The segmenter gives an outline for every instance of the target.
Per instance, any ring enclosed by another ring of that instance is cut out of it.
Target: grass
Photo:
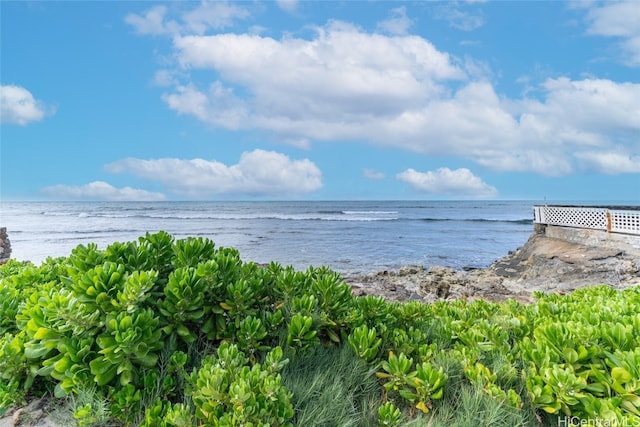
[[[442,399],[433,402],[433,409],[429,414],[419,416],[412,420],[408,420],[401,426],[422,427],[437,427],[454,426],[458,427],[497,426],[509,427],[516,426],[522,427],[539,426],[535,416],[535,410],[526,401],[524,409],[517,409],[488,395],[484,390],[468,381],[465,376],[461,363],[449,355],[442,353],[436,357],[434,364],[443,367],[448,376],[448,382]],[[526,387],[519,376],[513,377],[512,372],[504,373],[511,365],[498,354],[497,357],[491,360],[490,367],[498,372],[502,369],[503,375],[498,374],[498,383],[517,389]]]
[[[290,349],[285,355],[291,362],[281,371],[283,384],[292,395],[295,415],[292,421],[296,426],[315,427],[372,427],[378,425],[378,409],[388,396],[382,395],[380,382],[375,376],[376,369],[359,360],[348,345],[326,347],[320,346],[296,354]],[[440,354],[435,361],[435,365],[444,367],[449,379],[443,398],[433,402],[433,409],[427,414],[412,410],[399,400],[395,403],[403,408],[403,419],[400,425],[404,427],[444,427],[511,426],[532,427],[541,425],[535,415],[535,411],[529,402],[525,402],[525,407],[519,410],[495,399],[465,379],[461,363],[449,355]],[[67,399],[67,404],[57,409],[52,415],[53,420],[62,425],[77,425],[73,413],[88,404],[92,408],[93,422],[87,425],[104,427],[120,425],[112,420],[103,397],[93,389],[86,389]],[[498,382],[518,389],[524,386],[519,376],[514,377],[508,361],[497,355],[494,359],[487,361],[499,376]]]
[[[51,414],[51,418],[57,425],[64,426],[74,426],[79,425],[75,417],[76,413],[84,408],[90,412],[91,416],[87,420],[88,424],[83,424],[93,427],[115,427],[121,424],[115,421],[109,409],[109,404],[105,397],[94,387],[90,387],[85,389],[80,389],[77,394],[70,395],[66,400],[64,404],[56,408]]]
[[[283,384],[293,395],[292,400],[295,412],[294,425],[309,427],[372,427],[378,425],[377,411],[384,401],[379,380],[375,376],[376,370],[357,358],[347,345],[327,347],[317,347],[302,353],[286,354],[291,362],[282,370]],[[535,411],[527,401],[524,410],[518,410],[489,396],[481,389],[471,384],[466,380],[460,363],[451,357],[442,355],[435,360],[436,365],[444,367],[449,379],[443,398],[433,402],[433,410],[426,415],[403,406],[403,420],[400,425],[404,427],[443,427],[510,426],[532,427],[541,425],[535,416]],[[121,425],[113,422],[102,396],[93,389],[87,389],[68,399],[66,404],[58,408],[52,415],[52,419],[60,425],[70,426],[77,425],[72,413],[86,405],[90,405],[94,419],[90,426],[103,427]],[[520,379],[508,374],[502,379],[514,388],[523,387]],[[496,358],[493,365],[499,373],[501,364],[506,365],[506,361]]]
[[[295,414],[294,425],[314,427],[329,426],[353,427],[360,426],[364,427],[377,425],[377,410],[382,401],[379,384],[371,367],[355,357],[348,345],[337,347],[317,347],[303,354],[289,355],[290,363],[282,372],[283,384],[293,395],[293,402]]]
[[[449,387],[455,391],[438,403],[431,416],[425,424],[424,417],[408,422],[404,426],[416,426],[443,427],[447,426],[466,427],[489,426],[538,426],[532,412],[517,410],[491,397],[476,387],[466,384],[459,387]]]
[[[293,421],[295,425],[309,427],[370,427],[378,425],[377,411],[386,396],[380,394],[381,387],[374,370],[357,358],[347,345],[336,347],[319,347],[302,354],[288,355],[291,362],[282,372],[283,383],[293,395],[295,417]],[[524,427],[541,425],[536,419],[534,410],[527,401],[524,410],[517,409],[488,395],[481,389],[469,383],[464,376],[462,365],[452,357],[442,356],[436,359],[436,365],[443,366],[449,377],[443,398],[433,402],[433,410],[426,415],[404,406],[403,420],[400,425],[406,427],[436,427],[519,426]],[[514,378],[509,372],[502,380],[515,388],[524,387],[520,378]],[[504,370],[508,362],[497,357],[493,365]]]

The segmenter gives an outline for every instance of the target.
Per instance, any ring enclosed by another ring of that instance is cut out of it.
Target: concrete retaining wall
[[[548,237],[562,240],[573,243],[603,248],[617,249],[640,256],[640,236],[612,233],[600,230],[582,229],[549,225],[543,226],[536,224],[536,232],[543,234]]]

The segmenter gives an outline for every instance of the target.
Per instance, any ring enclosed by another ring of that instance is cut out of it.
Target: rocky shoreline
[[[450,299],[482,299],[499,302],[511,298],[523,303],[533,302],[532,292],[537,291],[566,293],[585,286],[603,284],[619,289],[640,284],[640,249],[627,245],[615,249],[583,245],[534,233],[523,246],[494,262],[488,268],[459,271],[444,267],[433,267],[427,270],[421,266],[406,266],[394,271],[385,271],[344,278],[352,286],[354,295],[379,295],[390,301],[402,301],[415,300],[425,302]]]

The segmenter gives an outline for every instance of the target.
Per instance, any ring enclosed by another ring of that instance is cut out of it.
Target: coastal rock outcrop
[[[6,227],[0,227],[0,265],[4,264],[10,259],[11,253],[11,246],[10,241],[8,238]]]
[[[433,267],[427,270],[419,266],[409,266],[401,268],[396,272],[387,271],[346,278],[353,288],[356,295],[380,295],[391,301],[404,301],[413,299],[428,302],[444,299],[483,299],[491,301],[501,301],[512,298],[524,303],[533,301],[532,292],[537,291],[565,293],[589,285],[606,284],[618,289],[640,284],[640,250],[632,247],[616,248],[604,248],[573,243],[539,234],[533,234],[525,245],[484,269],[473,269],[469,271],[457,271],[444,267]]]

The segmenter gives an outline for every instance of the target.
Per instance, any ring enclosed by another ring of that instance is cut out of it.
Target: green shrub
[[[280,370],[289,360],[282,360],[282,349],[277,347],[267,354],[264,365],[256,364],[251,367],[247,366],[249,359],[233,344],[223,343],[218,347],[217,354],[204,359],[200,368],[192,374],[189,380],[191,388],[191,398],[195,406],[196,417],[211,426],[240,426],[249,425],[272,426],[283,426],[292,425],[288,422],[293,416],[293,409],[290,401],[291,395],[281,383]]]
[[[389,303],[378,297],[355,298],[338,274],[323,266],[300,271],[273,262],[266,266],[242,261],[237,249],[218,247],[205,238],[176,239],[162,231],[100,250],[95,244],[79,245],[66,257],[48,259],[39,266],[11,261],[0,267],[0,414],[34,395],[50,394],[67,400],[72,421],[81,425],[189,426],[194,425],[326,425],[357,426],[386,425],[557,425],[559,419],[599,420],[610,425],[640,425],[640,287],[618,291],[602,285],[586,288],[567,295],[536,293],[537,303],[525,306],[513,301],[502,303],[456,301]]]

